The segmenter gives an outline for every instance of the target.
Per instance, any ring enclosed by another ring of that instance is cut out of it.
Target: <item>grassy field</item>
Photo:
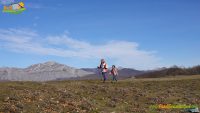
[[[97,80],[71,81],[57,81],[41,83],[37,82],[0,82],[0,113],[65,113],[185,113],[185,109],[152,109],[148,108],[152,105],[165,104],[177,104],[198,105],[200,108],[200,76],[199,75],[195,76],[181,77],[176,77],[149,79],[132,79],[119,81],[116,83],[103,83]]]

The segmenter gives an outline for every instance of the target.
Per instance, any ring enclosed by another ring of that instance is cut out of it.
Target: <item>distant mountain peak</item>
[[[117,67],[118,68],[118,70],[125,69],[121,66]]]
[[[48,61],[41,64],[49,65],[51,65],[60,64],[54,61]]]
[[[80,69],[78,69],[62,64],[58,63],[54,61],[49,61],[42,63],[34,64],[26,68],[20,69],[22,68],[0,68],[0,80],[8,80],[21,81],[25,80],[26,81],[44,81],[55,80],[65,78],[63,79],[75,77],[80,77],[90,75],[95,73],[85,71]]]
[[[47,61],[47,62],[35,64],[30,66],[27,68],[26,67],[26,71],[31,72],[37,72],[52,71],[60,71],[65,70],[76,69],[63,64],[60,64],[54,61]]]

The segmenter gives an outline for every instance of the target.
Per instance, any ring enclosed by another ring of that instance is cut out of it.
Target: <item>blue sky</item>
[[[110,66],[114,64],[118,66],[135,68],[136,69],[153,69],[159,67],[177,65],[186,67],[200,64],[200,54],[199,50],[200,46],[200,1],[198,0],[24,0],[25,6],[27,10],[20,14],[16,15],[4,13],[0,13],[0,66],[25,67],[35,63],[50,61],[55,61],[75,67],[95,67],[98,65],[100,58],[105,58]],[[2,3],[0,7],[3,7]]]

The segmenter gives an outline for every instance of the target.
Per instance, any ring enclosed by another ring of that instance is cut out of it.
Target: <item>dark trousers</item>
[[[111,80],[116,81],[117,81],[117,76],[115,75],[113,75],[113,79]]]
[[[106,77],[106,72],[102,72],[103,81],[105,82],[107,78]]]

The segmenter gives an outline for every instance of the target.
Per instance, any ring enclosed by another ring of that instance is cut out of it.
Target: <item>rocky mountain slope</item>
[[[48,61],[50,62],[41,63],[32,65],[26,68],[12,68],[8,67],[0,68],[0,81],[43,81],[62,80],[67,80],[71,79],[76,80],[95,79],[101,79],[100,70],[99,70],[96,68],[85,68],[77,69],[63,64],[59,64],[59,63],[52,61]],[[121,68],[123,67],[119,68],[118,69],[119,76],[118,79],[124,79],[134,77],[134,76],[143,74],[147,71],[139,71],[134,69],[128,68]]]
[[[4,68],[0,68],[0,80],[20,81],[47,81],[60,79],[64,78],[79,77],[85,76],[88,75],[93,74],[92,72],[88,72],[80,69],[78,69],[54,62],[47,62],[43,63],[35,64],[23,69],[21,68],[7,68],[9,67]]]

